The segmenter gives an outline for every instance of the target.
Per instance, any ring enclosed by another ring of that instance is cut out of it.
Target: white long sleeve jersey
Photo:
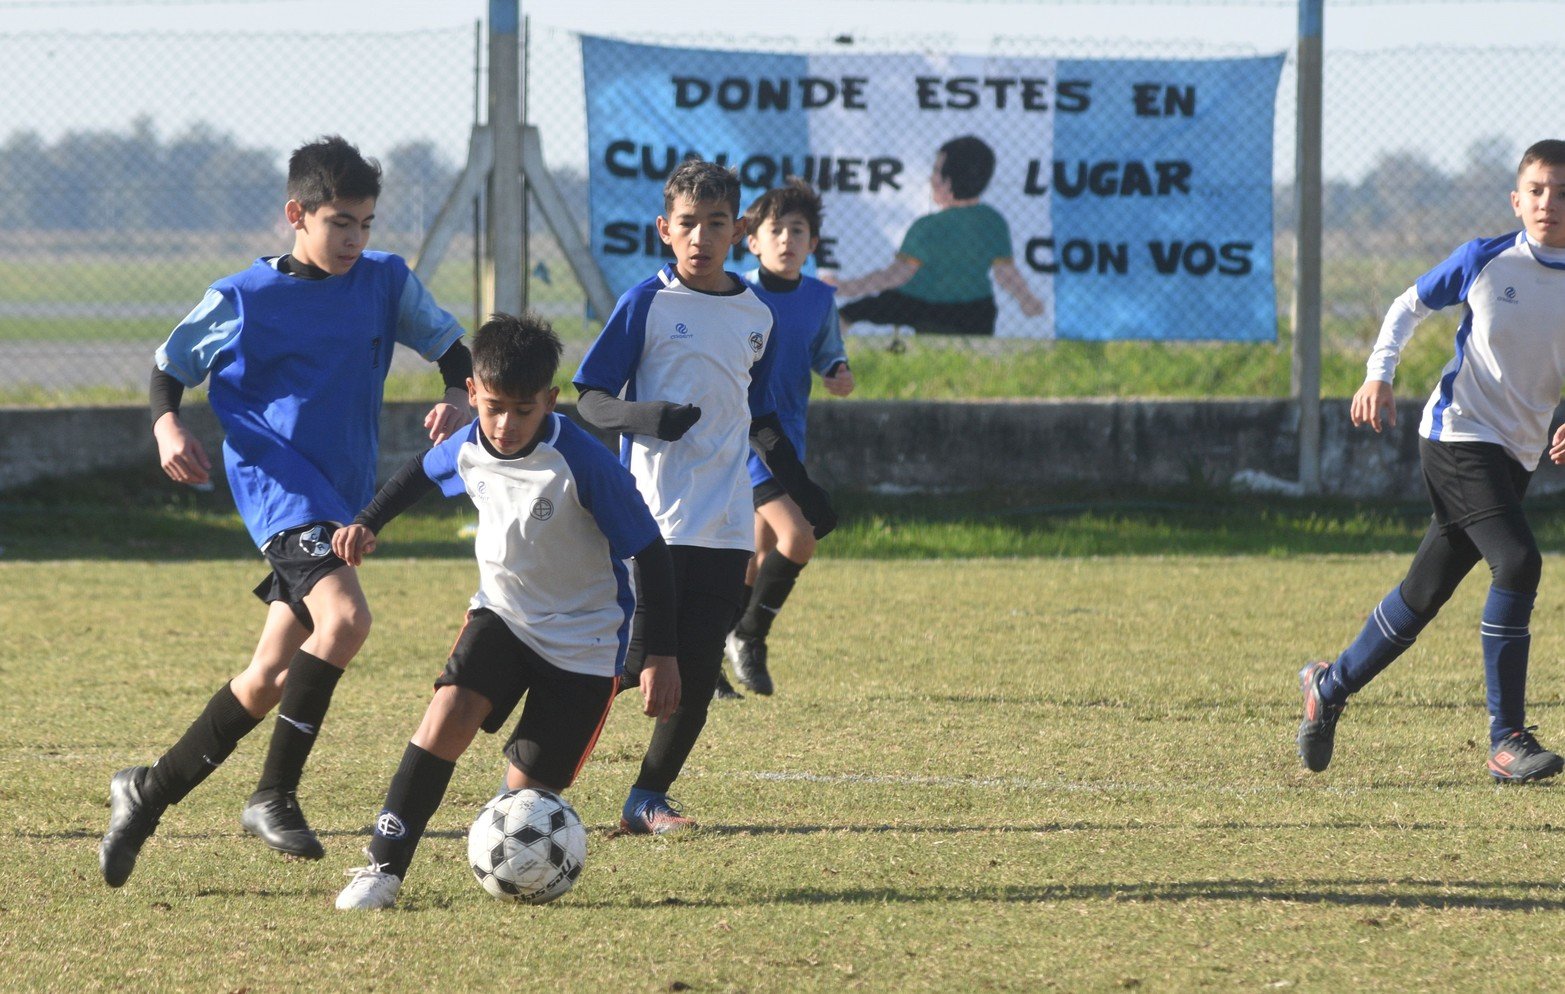
[[[1368,379],[1391,383],[1401,352],[1417,324],[1437,310],[1459,304],[1465,308],[1455,336],[1454,350],[1424,408],[1419,433],[1428,440],[1451,442],[1485,442],[1499,444],[1528,471],[1534,470],[1548,442],[1549,425],[1565,384],[1565,251],[1546,248],[1530,241],[1524,232],[1467,242],[1398,297],[1389,310],[1367,364]]]

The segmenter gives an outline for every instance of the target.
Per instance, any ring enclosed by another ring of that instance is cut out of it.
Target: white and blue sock
[[[1491,586],[1483,611],[1481,627],[1481,641],[1484,659],[1491,744],[1525,728],[1525,689],[1530,647],[1530,616],[1536,596],[1535,592],[1522,593]]]
[[[1340,656],[1321,681],[1320,691],[1323,702],[1334,706],[1344,704],[1350,695],[1359,691],[1412,645],[1430,619],[1416,614],[1403,600],[1399,585],[1387,594],[1371,613],[1358,637]]]

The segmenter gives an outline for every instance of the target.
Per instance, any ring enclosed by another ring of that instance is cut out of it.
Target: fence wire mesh
[[[106,34],[83,30],[0,34],[0,62],[30,84],[0,116],[0,403],[47,404],[139,400],[154,347],[215,278],[290,244],[280,221],[285,158],[290,148],[321,133],[341,133],[381,160],[386,172],[373,245],[413,258],[463,165],[467,137],[482,104],[483,47],[467,27],[351,37],[359,66],[340,86],[288,75],[297,39],[288,34]],[[1389,299],[1462,240],[1515,228],[1506,199],[1516,161],[1526,144],[1558,130],[1550,103],[1518,94],[1545,92],[1560,78],[1565,47],[1546,31],[1528,47],[1334,48],[1328,18],[1324,74],[1324,349],[1363,352]],[[525,117],[539,128],[549,169],[583,235],[591,238],[587,192],[588,147],[579,33],[536,22],[525,33]],[[981,56],[1008,58],[1198,59],[1291,52],[1290,1],[1253,0],[1217,5],[1217,17],[1266,23],[1249,44],[1187,38],[1051,38],[1042,19],[994,36]],[[1295,63],[1289,54],[1277,89],[1273,135],[1272,215],[1276,318],[1286,344],[1292,289]],[[528,212],[528,296],[577,350],[596,330],[582,290],[536,209]],[[700,36],[701,47],[833,54],[948,51],[950,37],[939,31],[867,30],[845,22],[807,38],[752,35]],[[430,284],[437,297],[471,328],[477,312],[474,228],[456,236]],[[633,38],[653,44],[691,44],[690,34]],[[1406,15],[1433,4],[1375,4]],[[1133,16],[1111,2],[1104,3],[1106,17]],[[1552,4],[1509,5],[1546,13]]]

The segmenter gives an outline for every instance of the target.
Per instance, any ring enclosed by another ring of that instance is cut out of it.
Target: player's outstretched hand
[[[680,405],[664,402],[664,406],[659,415],[659,421],[656,435],[660,440],[673,441],[680,439],[701,418],[701,408],[690,404]]]
[[[345,562],[354,567],[361,565],[364,556],[373,552],[378,544],[375,533],[366,526],[354,523],[339,528],[333,533],[331,543],[333,552]]]
[[[441,402],[437,403],[425,416],[424,425],[428,431],[431,444],[438,444],[451,436],[455,431],[468,423],[472,419],[466,391],[459,388],[449,388]]]
[[[1369,424],[1377,434],[1382,431],[1382,426],[1396,427],[1396,412],[1392,384],[1372,379],[1366,381],[1352,397],[1350,413],[1353,426],[1358,427]]]
[[[1556,464],[1565,464],[1565,423],[1556,428],[1553,434],[1548,454],[1551,461]]]
[[[641,671],[639,684],[644,703],[643,713],[664,722],[671,717],[679,704],[681,696],[681,683],[676,657],[670,656],[648,655]]]
[[[852,372],[845,363],[839,363],[830,374],[822,378],[822,382],[828,392],[835,396],[845,397],[852,393],[856,385]]]
[[[168,412],[161,416],[154,427],[154,434],[158,445],[160,465],[168,477],[177,482],[189,485],[202,485],[210,482],[211,462],[199,440],[185,428],[175,412]]]

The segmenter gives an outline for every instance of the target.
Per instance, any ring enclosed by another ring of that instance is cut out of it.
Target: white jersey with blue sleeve
[[[629,435],[622,437],[621,460],[631,471],[668,544],[754,551],[753,508],[747,464],[751,418],[772,413],[773,313],[745,283],[734,277],[734,290],[722,294],[694,290],[681,284],[673,264],[625,293],[573,378],[578,387],[599,389],[629,401],[662,401],[699,406],[702,416],[678,441],[665,441],[652,436]]]
[[[236,505],[257,547],[283,530],[316,521],[347,521],[373,497],[384,382],[395,344],[401,342],[433,362],[463,335],[460,323],[436,304],[399,256],[366,251],[347,273],[314,281],[279,272],[276,259],[259,259],[245,271],[215,282],[200,302],[156,351],[157,366],[191,387],[210,377],[208,399],[225,432],[224,462]]]
[[[474,550],[479,566],[479,587],[469,606],[488,609],[504,620],[513,633],[548,662],[566,671],[611,677],[622,673],[636,597],[630,559],[658,538],[658,530],[631,477],[600,442],[557,412],[544,423],[544,437],[527,453],[511,457],[499,456],[484,441],[476,421],[424,455],[424,472],[448,496],[467,493],[480,514]]]
[[[1496,443],[1528,470],[1534,470],[1548,443],[1550,423],[1565,383],[1565,254],[1530,242],[1524,231],[1508,235],[1470,241],[1425,275],[1391,308],[1371,356],[1368,377],[1390,382],[1401,349],[1418,321],[1434,311],[1461,303],[1465,309],[1456,331],[1454,356],[1445,367],[1423,410],[1419,433],[1432,441]]]

